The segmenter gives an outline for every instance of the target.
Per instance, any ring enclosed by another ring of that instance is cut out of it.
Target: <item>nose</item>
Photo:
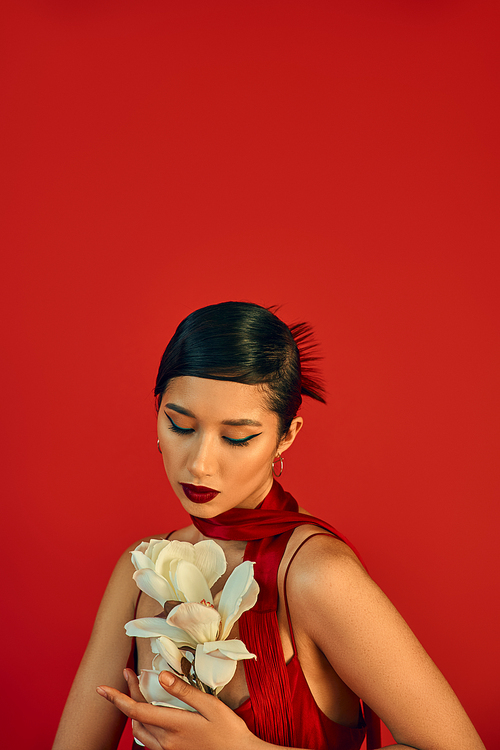
[[[188,456],[187,468],[191,475],[196,478],[209,477],[215,475],[216,462],[214,440],[209,436],[200,434],[193,443]]]

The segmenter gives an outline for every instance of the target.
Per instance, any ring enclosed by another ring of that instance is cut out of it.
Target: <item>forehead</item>
[[[259,385],[251,385],[228,381],[216,380],[187,376],[183,376],[171,379],[162,398],[162,405],[168,401],[191,411],[198,419],[211,420],[220,422],[231,419],[277,420],[276,416],[267,406],[265,390]]]

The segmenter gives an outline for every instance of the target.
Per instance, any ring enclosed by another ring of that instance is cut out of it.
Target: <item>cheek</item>
[[[182,460],[182,446],[181,441],[177,441],[166,431],[160,431],[158,432],[162,454],[162,458],[165,469],[168,473],[176,469],[174,468],[179,465]]]
[[[232,462],[235,469],[241,476],[249,477],[259,475],[266,472],[271,465],[272,459],[275,453],[267,446],[259,450],[251,453],[244,448],[235,448],[233,453],[238,453],[237,459]]]
[[[184,467],[185,463],[179,454],[169,446],[165,445],[162,456],[165,475],[166,479],[171,486],[177,496],[181,499],[183,499],[183,495],[180,487],[178,483],[182,480],[186,480]]]
[[[172,440],[170,437],[166,436],[162,439],[160,436],[160,440],[164,462],[174,463],[179,460],[182,454],[182,444],[178,441]]]

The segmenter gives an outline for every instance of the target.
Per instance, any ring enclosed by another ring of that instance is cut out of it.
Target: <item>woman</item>
[[[324,522],[307,515],[272,477],[282,473],[285,453],[298,436],[303,420],[297,413],[304,393],[323,402],[321,387],[307,368],[311,355],[307,325],[290,329],[269,310],[249,303],[226,302],[195,311],[180,324],[161,360],[155,391],[158,407],[158,445],[171,487],[194,523],[169,535],[169,539],[194,543],[214,537],[227,558],[227,571],[213,589],[214,596],[243,557],[256,561],[255,575],[262,589],[256,607],[242,617],[230,637],[241,638],[258,659],[239,662],[235,676],[215,699],[164,671],[159,679],[165,690],[192,706],[197,713],[153,706],[144,701],[133,669],[124,669],[131,646],[122,626],[133,618],[162,616],[158,603],[144,594],[138,597],[128,550],[118,562],[99,609],[92,636],[71,690],[53,750],[97,750],[116,747],[127,716],[133,719],[134,737],[151,750],[212,750],[283,747],[344,750],[358,750],[367,730],[369,747],[379,747],[373,711],[382,718],[399,744],[392,747],[426,750],[480,750],[483,745],[451,689],[390,602],[368,576],[354,551],[342,536]],[[152,655],[148,640],[137,639],[137,671],[151,667]]]

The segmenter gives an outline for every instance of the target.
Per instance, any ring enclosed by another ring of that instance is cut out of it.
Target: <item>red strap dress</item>
[[[348,727],[337,723],[329,718],[320,710],[315,701],[301,668],[297,653],[292,624],[287,600],[286,587],[289,565],[302,545],[299,546],[286,569],[284,589],[286,611],[293,648],[293,656],[286,666],[286,673],[289,684],[295,730],[294,737],[295,747],[319,750],[359,750],[365,736],[366,727],[362,712],[360,712],[358,727]],[[255,720],[250,697],[235,711],[245,722],[250,730],[255,733]]]

